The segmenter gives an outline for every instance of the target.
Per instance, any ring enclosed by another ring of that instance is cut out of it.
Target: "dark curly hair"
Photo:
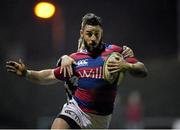
[[[81,30],[83,30],[86,25],[90,25],[95,26],[100,25],[98,26],[102,27],[102,19],[98,16],[94,15],[96,14],[91,13],[87,13],[87,14],[83,16],[81,26]],[[78,43],[78,51],[79,51],[84,48],[82,47],[84,46],[83,43],[83,40],[80,36]]]
[[[91,25],[95,26],[98,25],[102,27],[102,19],[94,14],[92,13],[88,13],[85,15],[84,16],[82,19],[81,28],[82,30],[85,26],[86,25]]]

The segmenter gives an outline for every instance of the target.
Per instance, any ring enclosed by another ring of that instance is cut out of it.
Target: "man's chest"
[[[90,57],[76,60],[76,65],[74,67],[75,73],[79,76],[77,77],[84,78],[97,78],[95,79],[103,78],[103,67],[105,58],[101,56],[96,57],[98,58],[92,58]]]

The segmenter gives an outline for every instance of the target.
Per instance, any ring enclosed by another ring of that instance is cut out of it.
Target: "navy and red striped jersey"
[[[114,85],[110,84],[104,79],[103,72],[103,68],[104,62],[109,55],[113,52],[117,52],[122,53],[123,49],[124,48],[115,45],[109,44],[104,44],[105,48],[97,57],[92,57],[90,53],[86,50],[82,50],[81,52],[77,52],[70,55],[76,62],[76,65],[73,65],[73,69],[74,73],[78,80],[73,80],[76,81],[77,88],[74,93],[73,97],[77,102],[79,106],[83,111],[97,114],[102,115],[107,115],[112,113],[116,94],[117,87],[114,83]],[[60,74],[60,67],[54,69],[54,73],[57,79],[58,79],[66,81],[72,80],[72,78],[67,77],[65,78],[63,77],[63,73]],[[125,60],[130,63],[136,63],[138,60],[134,57],[129,57],[131,58],[126,58]]]

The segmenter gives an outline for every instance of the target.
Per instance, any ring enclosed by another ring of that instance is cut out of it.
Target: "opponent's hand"
[[[124,58],[130,57],[134,57],[134,53],[133,53],[132,49],[126,46],[123,46],[123,52],[120,54],[122,54]]]
[[[8,72],[11,72],[17,74],[19,76],[26,76],[27,71],[24,64],[21,60],[22,59],[19,59],[19,63],[14,61],[7,61],[6,64],[6,68]]]
[[[122,59],[119,57],[114,57],[113,59],[109,60],[109,62],[107,64],[107,68],[110,73],[114,73],[120,71],[124,72],[125,71],[129,68],[129,63],[128,63],[123,59]]]
[[[75,60],[68,56],[69,55],[65,55],[61,57],[61,66],[60,73],[62,73],[62,70],[65,78],[68,73],[69,78],[70,77],[73,75],[72,64],[75,64]]]

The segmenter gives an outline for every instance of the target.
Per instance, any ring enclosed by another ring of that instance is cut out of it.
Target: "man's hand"
[[[8,72],[11,72],[17,74],[19,76],[24,76],[25,78],[27,71],[24,64],[21,60],[22,59],[19,59],[19,63],[14,61],[7,61],[6,64],[6,68]]]
[[[133,53],[132,49],[126,46],[123,46],[123,52],[120,54],[122,54],[124,58],[130,57],[134,57],[134,53]]]
[[[120,71],[124,72],[125,71],[129,69],[130,68],[130,64],[125,61],[124,59],[117,57],[115,57],[115,58],[109,61],[107,65],[107,68],[110,73],[114,73]]]
[[[70,77],[73,75],[72,64],[75,64],[75,60],[68,56],[69,55],[65,55],[61,57],[61,68],[60,72],[61,74],[63,70],[64,76],[65,78],[68,73],[69,78]]]

